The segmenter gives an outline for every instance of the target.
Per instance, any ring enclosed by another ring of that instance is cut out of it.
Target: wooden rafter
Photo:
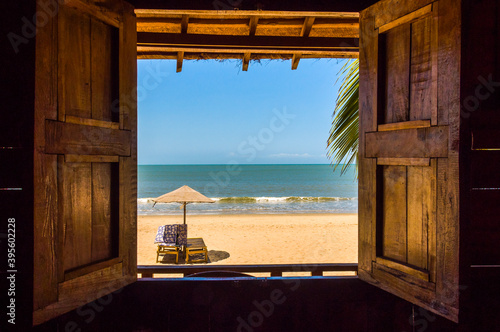
[[[309,37],[309,35],[310,33],[315,20],[315,17],[307,17],[304,19],[304,23],[302,27],[301,36],[304,37]]]
[[[182,15],[181,22],[181,32],[182,34],[186,34],[188,30],[189,18],[189,16],[187,15]]]
[[[242,64],[242,70],[244,71],[248,71],[248,69],[251,53],[249,52],[245,52],[247,53],[244,53]]]
[[[301,56],[301,54],[297,53],[298,54],[294,54],[292,60],[292,70],[296,70],[298,66]]]
[[[251,16],[249,22],[249,34],[250,36],[254,36],[256,32],[256,30],[258,23],[259,17],[255,16]]]
[[[184,58],[184,53],[183,51],[179,51],[178,53],[177,51],[177,61],[176,72],[178,73],[182,71],[183,60]]]

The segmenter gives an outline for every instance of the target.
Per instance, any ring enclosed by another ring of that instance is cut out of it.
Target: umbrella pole
[[[187,205],[185,202],[184,207],[184,224],[186,224],[186,205]]]

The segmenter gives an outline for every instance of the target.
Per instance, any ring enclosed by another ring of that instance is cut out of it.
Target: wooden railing
[[[289,276],[299,273],[310,273],[310,276],[325,276],[324,272],[338,272],[337,275],[345,275],[349,272],[347,275],[357,275],[358,267],[358,263],[341,263],[337,264],[290,264],[268,265],[205,265],[175,266],[171,265],[165,266],[158,265],[138,266],[138,272],[142,278],[151,278],[154,276],[158,277],[172,275],[182,275],[182,277],[252,277],[251,273],[266,273],[271,277],[277,277]]]

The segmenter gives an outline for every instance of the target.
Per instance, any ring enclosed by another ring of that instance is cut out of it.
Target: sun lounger
[[[155,244],[157,244],[157,255],[156,262],[159,262],[159,255],[173,254],[176,256],[175,263],[178,264],[178,259],[179,251],[181,247],[178,243],[178,226],[188,226],[186,225],[164,225],[159,227],[157,233],[155,237]],[[186,236],[187,238],[187,228],[185,228]]]
[[[189,256],[192,255],[196,254],[200,254],[200,253],[204,255],[204,259],[200,259],[195,261],[191,260],[191,262],[205,262],[205,264],[208,260],[207,248],[203,240],[203,238],[188,238],[187,240],[186,253],[185,252],[186,258],[186,263],[190,262],[189,261]]]

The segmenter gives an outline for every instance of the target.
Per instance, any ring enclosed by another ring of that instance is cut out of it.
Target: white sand
[[[357,263],[358,247],[358,218],[356,214],[308,214],[262,215],[187,215],[188,233],[188,238],[203,237],[209,253],[209,264],[291,264],[314,263]],[[156,246],[153,242],[158,226],[166,224],[182,223],[182,216],[138,216],[138,265],[170,264],[174,262],[172,255],[167,255],[162,263],[156,263]],[[185,261],[181,258],[179,264]]]

